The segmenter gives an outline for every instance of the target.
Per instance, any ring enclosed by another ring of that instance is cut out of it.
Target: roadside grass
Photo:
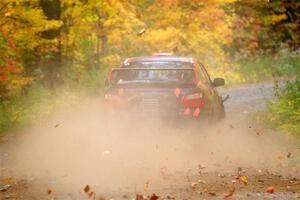
[[[289,133],[295,134],[300,137],[300,78],[295,81],[287,84],[285,88],[279,93],[279,99],[271,103],[267,111],[264,115],[265,122],[272,128],[278,128],[283,131]]]
[[[71,81],[62,86],[52,89],[43,86],[39,83],[32,84],[30,88],[27,89],[25,94],[17,96],[1,101],[0,108],[0,134],[3,133],[19,129],[36,123],[41,120],[49,118],[61,108],[72,108],[80,104],[84,98],[91,96],[96,96],[101,94],[104,83],[102,80],[104,75],[100,73],[93,73],[86,75],[82,78],[80,83]]]
[[[236,79],[237,81],[233,84],[246,83],[251,83],[260,82],[268,80],[273,82],[275,91],[276,99],[268,101],[268,106],[265,110],[250,114],[250,118],[255,120],[262,124],[268,128],[276,130],[280,132],[296,135],[300,137],[300,52],[291,52],[285,49],[284,49],[276,56],[266,55],[253,58],[244,59],[239,61],[239,67],[236,72],[241,79]],[[282,87],[282,82],[287,82],[283,85]]]
[[[243,59],[239,61],[239,67],[236,72],[240,78],[240,82],[252,83],[264,81],[273,79],[274,77],[289,78],[295,78],[296,75],[300,73],[300,52],[291,52],[284,49],[277,56],[265,55],[258,56],[258,57]]]
[[[36,87],[30,90],[29,93],[23,96],[19,97],[12,98],[8,100],[4,101],[0,107],[0,133],[21,128],[29,125],[33,124],[39,120],[45,119],[52,116],[59,107],[64,106],[68,107],[69,106],[75,105],[78,100],[79,96],[73,94],[62,90],[56,91],[52,91],[48,89],[41,87]]]

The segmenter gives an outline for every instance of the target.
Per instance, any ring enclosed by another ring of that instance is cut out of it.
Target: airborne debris
[[[137,34],[138,36],[142,36],[146,31],[148,29],[144,28],[140,30]]]
[[[84,192],[87,193],[90,191],[90,186],[88,185],[86,185],[84,189]]]

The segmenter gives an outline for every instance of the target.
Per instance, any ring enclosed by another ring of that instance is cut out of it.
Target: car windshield
[[[194,84],[194,71],[191,69],[138,69],[134,68],[136,69],[122,69],[114,70],[111,75],[111,83],[114,84],[119,84],[140,83],[152,83],[165,84],[182,84],[187,85]]]

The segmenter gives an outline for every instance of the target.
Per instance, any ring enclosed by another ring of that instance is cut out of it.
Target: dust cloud
[[[70,111],[61,110],[53,119],[46,122],[41,122],[39,126],[29,129],[27,133],[20,137],[12,149],[12,169],[14,176],[30,180],[45,180],[48,186],[57,190],[72,191],[81,191],[87,183],[99,191],[126,191],[134,193],[145,191],[145,184],[151,189],[167,187],[173,184],[165,180],[169,177],[180,174],[184,177],[190,173],[196,173],[199,165],[204,165],[207,172],[214,172],[223,173],[237,170],[238,167],[252,167],[258,169],[278,170],[280,163],[277,157],[291,151],[291,139],[274,133],[263,132],[258,135],[257,128],[251,126],[243,120],[234,118],[230,116],[224,121],[209,127],[195,123],[190,124],[178,121],[136,118],[131,116],[123,117],[113,117],[106,115],[105,107],[100,100],[91,100],[84,103],[80,107]],[[287,163],[285,170],[290,171]]]

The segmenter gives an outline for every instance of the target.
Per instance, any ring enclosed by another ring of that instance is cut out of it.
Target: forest
[[[3,132],[33,123],[38,119],[49,116],[60,106],[71,106],[85,96],[95,96],[103,93],[104,81],[109,69],[116,67],[127,57],[150,55],[156,52],[172,52],[177,55],[194,57],[206,65],[212,76],[221,76],[225,78],[228,85],[232,85],[268,81],[272,81],[276,90],[277,100],[269,101],[268,110],[262,115],[271,127],[277,127],[284,131],[300,134],[300,2],[296,0],[1,0],[0,6],[0,131]],[[279,86],[284,82],[284,87]]]

